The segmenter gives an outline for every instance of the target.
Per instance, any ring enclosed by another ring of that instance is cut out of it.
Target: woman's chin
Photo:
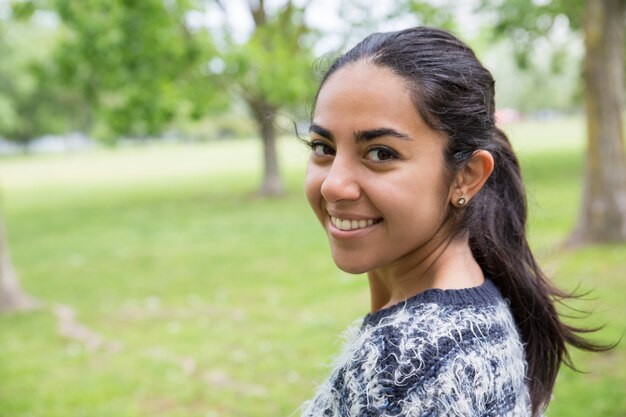
[[[370,265],[365,263],[352,260],[338,259],[334,257],[333,259],[337,267],[343,271],[347,273],[354,274],[361,274],[369,272],[373,269]]]

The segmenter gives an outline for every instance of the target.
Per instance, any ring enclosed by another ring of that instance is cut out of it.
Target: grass
[[[323,233],[306,204],[301,189],[306,151],[294,140],[283,140],[280,151],[290,193],[279,200],[262,200],[253,195],[258,179],[260,151],[257,141],[249,140],[185,146],[161,145],[75,155],[23,157],[0,160],[2,204],[12,257],[24,288],[45,304],[43,309],[29,313],[0,316],[0,417],[110,416],[221,417],[290,416],[327,374],[324,366],[339,347],[341,330],[365,313],[370,303],[366,279],[338,272],[331,262]],[[559,246],[573,225],[579,202],[582,139],[579,119],[538,124],[524,123],[508,128],[522,162],[529,193],[530,216],[529,235],[538,258],[561,287],[592,289],[595,300],[576,302],[576,306],[596,311],[580,323],[607,326],[593,337],[604,342],[618,341],[626,328],[626,309],[622,296],[626,289],[626,246],[609,246],[563,251]],[[547,416],[626,416],[623,388],[626,384],[626,346],[622,342],[612,352],[594,355],[573,351],[574,360],[586,375],[562,368]],[[78,321],[103,338],[103,346],[93,350],[60,334],[53,307],[59,303],[73,307]]]

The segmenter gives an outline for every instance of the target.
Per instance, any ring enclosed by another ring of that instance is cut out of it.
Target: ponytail
[[[538,265],[529,247],[525,234],[527,207],[518,161],[505,134],[496,127],[491,148],[495,163],[494,171],[483,188],[473,199],[465,211],[463,222],[469,234],[469,243],[474,256],[485,273],[490,276],[503,295],[508,300],[524,346],[528,369],[527,374],[530,395],[532,400],[533,415],[539,414],[548,403],[561,362],[573,368],[566,344],[590,351],[602,351],[608,349],[583,338],[580,334],[594,331],[573,327],[561,322],[555,307],[555,302],[574,297],[552,286]]]

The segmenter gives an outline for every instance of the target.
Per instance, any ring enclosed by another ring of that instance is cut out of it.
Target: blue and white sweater
[[[302,417],[360,417],[509,416],[531,416],[530,399],[526,384],[524,350],[509,308],[499,291],[491,281],[487,280],[479,287],[456,290],[429,289],[395,305],[367,315],[360,326],[356,323],[345,334],[346,340],[341,354],[335,359],[332,371],[327,381],[318,387],[313,398],[302,405]]]

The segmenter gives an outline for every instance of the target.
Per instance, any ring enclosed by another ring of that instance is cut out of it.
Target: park
[[[117,83],[132,80],[131,65],[102,82],[102,97],[83,95],[85,85],[59,84],[45,91],[42,110],[58,106],[53,93],[57,88],[72,93],[63,97],[71,110],[52,123],[39,119],[30,136],[44,134],[36,129],[66,129],[76,115],[81,126],[91,120],[96,145],[86,150],[58,153],[19,152],[0,156],[0,211],[6,249],[28,307],[0,313],[0,417],[110,416],[217,417],[293,416],[327,374],[329,361],[340,348],[343,329],[365,315],[369,299],[367,277],[340,272],[330,259],[326,238],[304,197],[303,182],[310,149],[302,144],[299,126],[307,111],[296,105],[315,86],[302,87],[302,78],[286,84],[294,96],[284,98],[287,110],[272,105],[270,78],[260,72],[255,97],[237,97],[235,111],[209,91],[195,91],[193,72],[169,86],[166,79],[189,64],[172,39],[172,67],[157,78],[150,75],[112,98]],[[561,366],[547,417],[622,416],[626,413],[626,346],[622,340],[626,327],[626,245],[621,241],[571,243],[581,212],[588,145],[586,116],[580,103],[551,113],[529,112],[503,125],[519,158],[527,193],[529,243],[546,274],[560,288],[583,296],[557,305],[567,324],[599,329],[590,339],[615,346],[603,353],[569,352],[577,370]],[[187,116],[204,105],[216,114],[237,114],[224,139],[215,137],[174,140],[162,134],[183,116],[174,113],[182,101]],[[78,48],[85,55],[65,56],[110,70],[126,58],[107,63]],[[268,59],[248,44],[234,54],[244,68],[244,57]],[[143,88],[156,88],[164,102],[146,105]],[[69,2],[60,1],[60,12],[82,19]],[[311,67],[310,63],[283,70],[282,78]],[[15,9],[29,19],[38,4],[23,2],[32,6]],[[20,147],[34,138],[15,134]],[[6,126],[0,136],[23,130]],[[138,102],[143,106],[130,117],[129,109]],[[68,26],[87,30],[68,17]],[[236,131],[257,122],[258,129]],[[270,109],[271,124],[262,116]],[[117,107],[123,95],[128,101]],[[257,13],[258,24],[266,18]],[[239,74],[231,74],[234,84]]]

